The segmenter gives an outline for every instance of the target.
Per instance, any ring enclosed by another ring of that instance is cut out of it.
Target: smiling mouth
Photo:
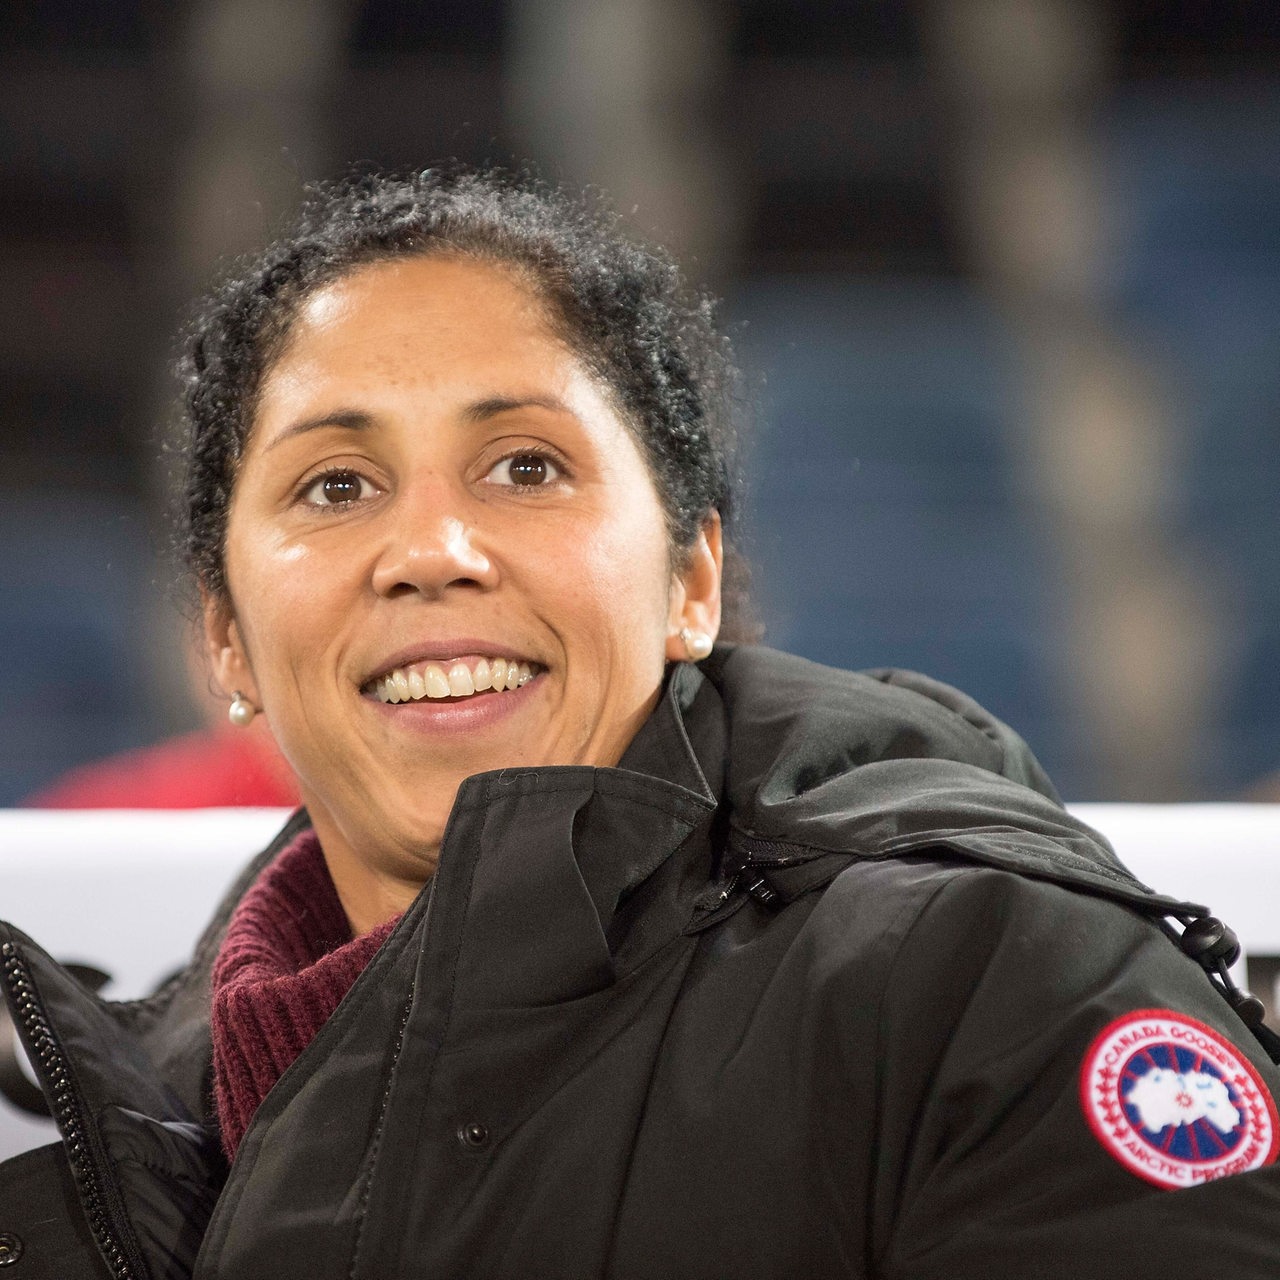
[[[425,701],[461,701],[481,694],[500,693],[523,686],[540,674],[543,668],[537,664],[499,657],[481,658],[473,663],[457,660],[447,663],[423,662],[396,669],[370,682],[364,690],[367,695],[389,704]]]

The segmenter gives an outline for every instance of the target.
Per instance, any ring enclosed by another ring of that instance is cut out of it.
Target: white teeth
[[[463,698],[486,690],[501,692],[523,686],[535,677],[530,663],[500,658],[479,658],[473,670],[463,661],[453,662],[447,670],[440,664],[430,663],[420,670],[397,668],[375,682],[371,693],[381,701],[392,704],[429,699]]]

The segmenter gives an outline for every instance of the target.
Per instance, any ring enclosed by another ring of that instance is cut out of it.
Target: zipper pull
[[[777,892],[769,883],[764,874],[748,865],[745,869],[747,882],[745,889],[749,896],[760,905],[770,910],[777,910],[782,904]]]

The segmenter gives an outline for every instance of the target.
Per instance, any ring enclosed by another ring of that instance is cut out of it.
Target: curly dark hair
[[[264,377],[281,353],[299,307],[314,291],[364,265],[423,254],[466,256],[510,267],[539,294],[559,335],[612,391],[646,458],[663,506],[674,561],[693,544],[708,514],[718,512],[726,529],[725,638],[753,638],[746,605],[746,567],[731,546],[735,482],[737,377],[728,340],[715,326],[713,301],[690,287],[669,255],[620,234],[616,217],[597,203],[577,200],[528,176],[496,170],[430,169],[408,175],[367,174],[310,187],[294,227],[206,298],[190,330],[180,365],[186,415],[180,542],[187,567],[207,593],[225,596],[225,541],[230,500]]]

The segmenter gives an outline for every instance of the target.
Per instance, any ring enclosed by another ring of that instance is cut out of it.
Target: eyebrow
[[[515,398],[499,396],[493,396],[477,401],[467,406],[462,413],[463,420],[470,423],[479,423],[506,412],[529,407],[543,408],[556,413],[572,414],[572,410],[561,400],[552,396],[534,396]]]
[[[486,421],[503,413],[529,407],[542,408],[554,412],[572,415],[572,411],[566,403],[556,397],[548,396],[512,397],[492,396],[471,403],[463,409],[460,416],[465,423],[474,424]],[[267,453],[287,440],[312,431],[333,427],[351,431],[364,431],[374,426],[374,419],[368,414],[357,410],[339,409],[299,420],[285,428],[266,448]]]
[[[281,431],[263,451],[269,452],[286,441],[300,435],[317,430],[332,427],[354,431],[368,430],[373,424],[373,420],[368,414],[354,410],[341,409],[305,418],[293,423]]]

